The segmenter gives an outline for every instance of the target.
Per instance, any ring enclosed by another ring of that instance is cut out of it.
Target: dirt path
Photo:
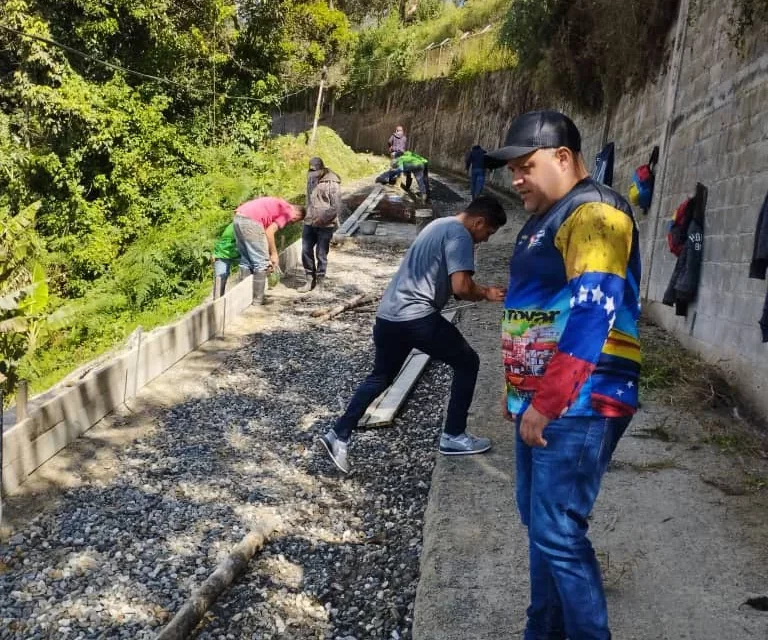
[[[750,598],[768,595],[768,470],[763,440],[729,406],[716,411],[708,409],[709,389],[694,389],[695,381],[669,381],[674,386],[642,396],[643,405],[616,452],[591,521],[590,534],[604,569],[613,633],[618,640],[736,640],[768,637],[768,614],[743,603]],[[499,416],[502,376],[499,352],[499,309],[486,304],[462,318],[461,329],[481,355],[481,373],[472,410],[470,429],[494,439],[495,447],[488,455],[466,460],[437,459],[426,518],[422,576],[417,597],[414,637],[418,640],[500,640],[521,638],[528,598],[527,539],[514,505],[514,438],[511,425]],[[509,252],[524,217],[520,213],[478,253],[480,280],[503,281]],[[661,330],[645,326],[641,334],[656,363],[687,358]],[[705,366],[690,358],[683,369],[688,371]]]

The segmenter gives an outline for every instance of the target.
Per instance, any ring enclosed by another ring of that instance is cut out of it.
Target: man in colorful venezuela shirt
[[[516,490],[521,519],[529,529],[531,596],[525,639],[610,639],[607,610],[598,563],[586,534],[588,518],[613,451],[636,409],[640,354],[638,331],[640,266],[638,232],[630,206],[618,193],[590,179],[581,155],[581,137],[574,123],[560,112],[542,111],[520,115],[511,125],[504,147],[487,155],[489,166],[507,165],[526,210],[532,215],[518,235],[509,265],[509,283],[502,323],[502,349],[505,377],[506,410],[517,427]]]

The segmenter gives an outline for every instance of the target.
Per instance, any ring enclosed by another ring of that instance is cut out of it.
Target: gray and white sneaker
[[[350,465],[348,461],[348,443],[340,440],[332,428],[327,433],[320,437],[321,442],[325,448],[329,456],[339,470],[346,474],[350,472]]]
[[[477,437],[467,432],[454,436],[449,435],[444,432],[440,436],[439,452],[444,455],[469,455],[482,453],[491,449],[491,440],[483,437]]]

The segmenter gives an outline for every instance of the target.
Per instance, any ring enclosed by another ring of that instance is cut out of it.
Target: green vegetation
[[[345,180],[359,178],[382,170],[386,162],[378,158],[355,154],[329,129],[320,127],[314,147],[307,147],[305,135],[279,137],[256,152],[232,146],[209,149],[199,159],[201,170],[197,175],[180,178],[177,192],[183,194],[183,203],[168,221],[151,228],[110,265],[108,272],[88,284],[81,296],[74,300],[57,296],[52,301],[52,312],[41,328],[41,339],[32,355],[21,363],[21,374],[32,381],[32,388],[37,391],[47,388],[78,366],[119,344],[139,325],[146,330],[167,323],[200,303],[211,291],[210,257],[214,240],[231,219],[234,208],[243,201],[264,194],[276,195],[297,202],[303,202],[307,162],[312,155],[319,155]],[[299,237],[301,225],[291,225],[278,234],[278,243],[280,250]]]
[[[8,0],[0,4],[0,256],[0,373],[8,378],[7,391],[21,373],[39,390],[70,368],[121,340],[138,323],[151,328],[196,304],[207,288],[209,241],[238,202],[258,193],[300,194],[303,169],[296,164],[302,141],[269,142],[269,111],[294,87],[313,82],[322,67],[345,57],[356,39],[345,14],[319,0]],[[349,164],[351,153],[325,134],[317,146]],[[282,160],[281,150],[294,159]]]
[[[402,15],[391,11],[375,26],[361,29],[349,72],[348,89],[353,90],[397,80],[423,80],[440,77],[461,81],[496,70],[514,68],[521,84],[530,86],[535,94],[553,102],[566,101],[586,111],[596,111],[615,102],[625,92],[639,89],[658,74],[667,56],[666,43],[669,30],[677,17],[679,0],[657,0],[617,2],[613,0],[470,0],[460,9],[450,3],[422,2],[418,5],[411,22],[404,21]],[[745,25],[756,21],[763,15],[761,6],[768,0],[736,0],[740,8],[731,21],[743,35]]]
[[[404,23],[398,14],[391,12],[375,26],[360,30],[356,49],[347,74],[350,88],[404,79],[417,80],[446,76],[464,79],[470,76],[515,66],[516,58],[507,48],[499,44],[500,25],[513,0],[468,0],[464,7],[458,8],[451,3],[419,4],[412,22]],[[436,46],[447,39],[451,39],[441,48]],[[428,51],[424,51],[429,45],[436,45]]]

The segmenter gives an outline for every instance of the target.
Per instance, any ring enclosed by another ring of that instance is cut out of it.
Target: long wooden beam
[[[410,353],[397,376],[390,387],[373,402],[357,425],[363,427],[373,427],[386,426],[391,424],[404,403],[412,388],[418,380],[429,362],[430,357],[418,350],[414,349]],[[448,310],[443,313],[443,317],[452,323],[456,314],[456,310]]]
[[[382,192],[383,186],[377,183],[366,198],[345,221],[338,230],[335,235],[342,236],[352,235],[353,230],[356,226],[361,215],[374,207],[371,206],[376,199],[376,205],[383,195]]]

